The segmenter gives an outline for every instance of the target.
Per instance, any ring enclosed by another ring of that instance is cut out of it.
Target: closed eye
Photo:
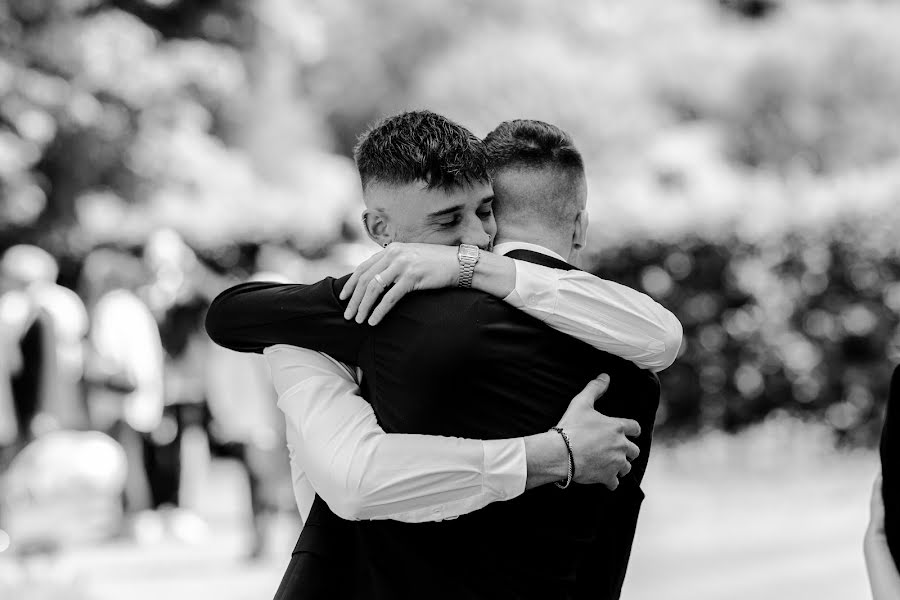
[[[451,228],[456,226],[461,223],[461,216],[458,214],[456,214],[449,220],[437,223],[438,226],[442,228]]]
[[[492,206],[493,198],[489,198],[484,201],[479,208],[477,212],[478,216],[483,219],[491,218],[493,211]]]

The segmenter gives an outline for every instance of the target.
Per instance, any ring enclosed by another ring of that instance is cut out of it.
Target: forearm
[[[566,271],[529,263],[482,251],[474,273],[472,287],[502,299],[553,328],[602,350],[634,362],[643,368],[659,371],[674,363],[681,344],[683,331],[678,318],[647,295],[617,283],[578,270]]]
[[[367,464],[388,464],[401,476],[403,472],[426,471],[438,483],[443,478],[443,484],[429,492],[428,497],[420,497],[414,478],[396,477],[395,481],[373,481],[371,469],[357,469],[350,481],[355,482],[358,518],[369,519],[389,518],[409,522],[438,520],[474,511],[494,501],[509,499],[519,494],[510,495],[505,489],[520,489],[520,469],[519,442],[524,446],[526,476],[524,490],[567,479],[568,454],[561,436],[552,431],[517,439],[486,441],[399,434],[385,434],[376,438],[376,447]],[[484,458],[482,470],[476,467],[479,451]],[[416,451],[419,455],[410,461],[410,451]],[[386,501],[381,500],[380,495],[386,496]]]
[[[565,271],[548,268],[516,260],[516,290],[503,300],[560,331],[587,343],[596,348],[631,361],[643,368],[659,371],[667,367],[675,360],[682,341],[682,327],[677,318],[647,295],[617,283],[577,270]]]
[[[348,519],[391,519],[410,522],[431,521],[458,516],[478,509],[490,503],[515,497],[524,491],[527,472],[524,442],[520,439],[486,441],[410,434],[387,434],[379,425],[371,405],[362,398],[350,370],[323,354],[299,348],[277,346],[266,350],[266,355],[279,396],[278,406],[286,416],[293,453],[292,463],[297,465],[336,514]]]
[[[514,291],[516,284],[516,267],[513,259],[488,252],[482,252],[475,268],[472,283],[472,287],[500,299],[504,298]]]
[[[407,522],[437,521],[470,513],[494,502],[511,499],[527,489],[566,479],[568,463],[567,451],[560,435],[549,432],[523,438],[487,441],[409,434],[386,434],[372,422],[363,426],[371,432],[349,454],[332,447],[330,461],[302,463],[315,489],[336,513],[346,519],[389,519]],[[306,447],[299,451],[305,456],[316,457],[316,449]],[[526,475],[523,487],[521,476],[523,468]]]
[[[873,600],[884,600],[900,598],[900,576],[891,556],[885,537],[869,530],[866,535],[864,542],[864,552],[870,585],[872,590]]]
[[[338,298],[334,288],[342,282],[328,278],[312,285],[293,285],[263,282],[257,282],[238,285],[223,292],[212,302],[206,317],[206,329],[209,336],[218,345],[240,352],[261,352],[267,347],[279,344],[290,344],[328,353],[340,360],[354,362],[364,327],[343,318],[344,307]]]
[[[276,346],[265,351],[279,397],[278,406],[285,414],[292,440],[292,460],[336,513],[347,519],[391,519],[410,522],[433,521],[468,513],[494,502],[515,497],[527,488],[565,479],[568,463],[565,445],[557,434],[548,432],[523,438],[487,441],[408,434],[388,434],[379,426],[371,405],[359,395],[359,389],[349,369],[323,354],[300,348]]]
[[[282,307],[282,292],[287,286],[271,283],[255,282],[236,285],[220,293],[212,302],[207,312],[205,323],[207,334],[215,343],[228,349],[243,352],[261,352],[265,347],[280,343],[299,343],[304,340],[289,339],[276,339],[278,331],[285,332],[287,328],[283,326],[286,319]],[[302,293],[294,296],[302,299]]]
[[[510,499],[524,491],[524,451],[521,440],[485,441],[446,437],[373,432],[356,444],[352,453],[334,452],[327,462],[315,459],[305,464],[312,485],[339,516],[348,519],[389,519],[407,522],[422,522],[443,520],[472,512],[494,502]]]

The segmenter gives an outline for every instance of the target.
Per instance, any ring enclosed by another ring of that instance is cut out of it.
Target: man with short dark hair
[[[568,484],[591,465],[565,459],[566,448],[580,450],[579,459],[590,457],[583,450],[591,432],[579,422],[591,418],[592,409],[567,422],[576,404],[566,402],[600,370],[610,372],[615,383],[604,400],[613,411],[633,414],[645,426],[638,444],[647,447],[658,394],[657,382],[649,371],[548,328],[576,330],[596,346],[620,347],[636,361],[672,361],[659,355],[676,351],[681,335],[665,328],[664,309],[637,293],[571,269],[537,238],[517,261],[483,252],[495,230],[485,185],[468,175],[460,156],[479,152],[480,142],[469,133],[449,152],[440,140],[418,135],[429,120],[453,127],[429,114],[412,113],[376,128],[365,137],[356,153],[368,207],[364,218],[370,237],[381,244],[412,240],[429,242],[402,246],[404,253],[474,240],[474,248],[455,248],[448,282],[444,262],[432,274],[416,272],[413,262],[391,261],[396,245],[362,265],[352,277],[305,286],[245,285],[225,292],[211,307],[207,323],[212,339],[235,350],[254,351],[282,342],[330,353],[335,359],[362,367],[367,396],[385,431],[479,438],[526,447],[529,483],[536,485],[528,443],[555,444],[569,470],[544,473]],[[615,494],[599,486],[539,487],[520,497],[465,514],[501,497],[480,499],[456,507],[456,520],[416,525],[389,520],[356,522],[345,539],[354,541],[362,559],[355,566],[357,595],[365,597],[571,597],[591,548],[625,509],[636,509],[642,495],[629,465],[618,463],[612,475],[621,475],[625,489]],[[379,307],[394,293],[448,285],[483,289],[506,301],[465,289],[410,295],[374,328],[362,322],[373,302],[368,292],[392,286]],[[596,314],[586,315],[583,288],[592,284],[600,280],[612,293],[596,306],[606,320],[598,327]],[[393,161],[367,160],[365,143],[384,139],[378,151],[402,157],[402,165],[379,170]],[[577,234],[559,230],[559,248],[569,254]],[[613,587],[621,584],[619,563],[606,568]],[[313,517],[322,503],[316,500],[303,535],[320,527]],[[643,336],[629,332],[628,319],[644,330]],[[600,597],[614,597],[618,590],[595,590]],[[556,297],[549,302],[534,299],[543,291]],[[539,267],[524,261],[551,262],[555,268]],[[555,306],[581,307],[563,315]],[[392,484],[413,487],[415,477]],[[602,387],[598,385],[588,399],[589,408]],[[554,424],[563,424],[562,431],[549,431]],[[653,336],[667,330],[661,341]],[[623,455],[634,458],[622,444]]]

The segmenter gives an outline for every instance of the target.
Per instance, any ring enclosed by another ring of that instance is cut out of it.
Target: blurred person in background
[[[246,556],[252,559],[261,557],[266,546],[266,518],[277,506],[278,478],[286,476],[280,466],[285,466],[284,435],[264,360],[250,361],[211,343],[202,328],[203,319],[218,280],[201,264],[194,252],[175,230],[163,228],[152,233],[144,250],[143,260],[151,275],[146,294],[159,324],[166,360],[166,402],[160,426],[149,436],[146,451],[154,507],[163,507],[170,532],[183,541],[198,542],[208,534],[208,526],[197,510],[208,477],[211,457],[235,459],[247,474],[252,533]]]
[[[165,355],[166,393],[161,426],[148,437],[148,470],[150,474],[154,505],[165,508],[169,528],[175,536],[186,541],[198,541],[206,535],[206,526],[196,510],[197,495],[209,468],[209,435],[207,429],[207,380],[205,376],[209,354],[208,342],[203,335],[201,326],[208,302],[200,296],[192,296],[178,300],[166,308],[159,323]]]
[[[91,356],[88,376],[89,388],[87,403],[92,427],[110,435],[122,446],[127,460],[127,474],[124,495],[124,506],[135,536],[139,541],[148,541],[160,537],[160,527],[157,517],[151,512],[155,504],[148,474],[147,438],[162,426],[164,399],[164,357],[158,325],[147,305],[136,293],[144,272],[140,260],[126,252],[109,249],[98,249],[87,255],[82,274],[91,323],[90,334]]]
[[[553,571],[550,563],[567,562],[560,554],[550,561],[549,557],[541,558],[542,552],[560,545],[540,541],[542,533],[550,534],[531,520],[537,519],[541,524],[551,513],[558,518],[568,510],[542,510],[538,498],[554,503],[565,497],[553,496],[554,491],[547,487],[537,496],[534,493],[526,497],[537,503],[527,518],[511,520],[518,524],[510,530],[499,524],[507,507],[496,504],[462,519],[448,521],[437,526],[392,524],[390,521],[358,522],[354,528],[369,544],[363,544],[356,567],[341,563],[354,561],[345,548],[341,548],[341,532],[347,532],[347,521],[342,526],[332,518],[325,518],[330,514],[318,496],[310,508],[301,504],[301,511],[310,513],[290,566],[276,597],[299,597],[301,591],[330,598],[329,594],[354,594],[340,586],[351,584],[348,580],[356,568],[356,576],[360,578],[358,592],[378,590],[392,595],[391,597],[411,596],[413,589],[429,597],[492,597],[501,590],[517,589],[521,594],[545,597],[549,593],[574,593],[578,587],[578,594],[600,595],[600,597],[618,597],[637,515],[632,492],[619,492],[617,495],[605,497],[613,503],[592,502],[592,514],[617,521],[598,538],[592,551],[580,546],[578,550],[561,541],[561,545],[577,555],[586,551],[584,568],[567,571],[574,576],[571,579],[564,577],[558,581],[555,576],[547,576],[560,586],[552,591],[543,587],[547,583],[536,574]],[[428,157],[423,168],[421,164],[412,159],[408,163],[403,162],[403,152],[385,140],[391,138],[390,130],[396,126],[396,138],[400,147],[403,143],[418,139],[420,143],[434,130],[430,126],[449,136],[460,132],[467,139],[468,151],[477,153],[478,141],[458,126],[430,113],[408,113],[382,122],[365,135],[356,156],[364,189],[368,186],[384,188],[385,196],[375,199],[371,188],[367,189],[366,227],[373,240],[385,245],[390,241],[423,241],[431,244],[455,244],[454,240],[489,247],[495,230],[490,205],[492,198],[488,192],[483,197],[475,193],[480,190],[475,176],[468,186],[461,183],[453,187],[454,176],[441,170],[447,155],[438,155],[442,144],[451,145],[450,140],[430,138],[422,154]],[[225,292],[213,304],[207,318],[207,330],[215,341],[234,349],[257,351],[276,343],[296,343],[334,354],[336,359],[349,362],[367,361],[368,351],[357,354],[350,348],[365,330],[375,335],[383,327],[370,330],[361,325],[367,315],[365,309],[356,315],[348,308],[349,317],[357,316],[356,323],[347,320],[346,304],[338,301],[338,292],[347,278],[334,282],[331,279],[311,286],[277,286],[272,284],[247,284]],[[460,455],[447,450],[443,467],[434,467],[437,473],[421,469],[435,453],[435,447],[424,447],[424,442],[420,442],[420,456],[394,456],[388,452],[380,457],[389,465],[392,458],[396,463],[383,483],[372,490],[387,506],[370,504],[370,498],[349,499],[333,496],[335,511],[350,519],[399,519],[414,523],[452,518],[484,506],[495,500],[506,499],[522,493],[520,488],[509,496],[500,495],[484,498],[486,482],[477,486],[483,492],[473,498],[460,482],[451,478],[453,462],[446,461]],[[517,166],[524,168],[532,179],[523,185],[539,183],[542,166],[559,176],[552,183],[544,181],[541,191],[561,185],[569,191],[553,197],[568,208],[571,203],[580,203],[565,224],[572,228],[566,235],[549,235],[544,238],[530,234],[545,225],[549,231],[552,227],[539,222],[515,232],[534,243],[514,243],[508,248],[511,254],[527,262],[521,264],[524,272],[516,273],[519,266],[508,259],[482,254],[485,262],[497,266],[497,262],[515,269],[510,274],[518,292],[517,274],[521,280],[529,270],[527,261],[559,269],[574,269],[557,256],[557,246],[560,248],[559,254],[572,256],[573,251],[583,244],[584,228],[587,224],[584,212],[584,189],[572,184],[572,179],[584,181],[578,174],[583,169],[567,135],[546,124],[531,123],[534,128],[529,134],[537,139],[530,139],[524,145],[534,144],[540,149],[532,156],[517,156],[524,163]],[[383,430],[378,430],[374,418],[366,425],[364,402],[358,411],[349,405],[352,402],[343,398],[359,398],[352,369],[330,362],[327,356],[314,363],[312,354],[305,357],[290,353],[302,353],[302,350],[278,347],[268,351],[277,387],[282,394],[278,405],[288,414],[290,436],[292,426],[302,432],[301,438],[314,435],[322,429],[312,422],[295,419],[288,404],[310,401],[310,404],[323,398],[326,400],[318,409],[311,408],[302,415],[312,420],[317,410],[333,409],[336,415],[344,409],[340,407],[343,402],[350,413],[344,415],[347,425],[321,431],[324,448],[319,450],[333,456],[336,447],[353,438],[356,432],[350,430],[361,425],[372,428],[363,438],[385,434]],[[641,480],[653,422],[659,383],[646,371],[641,375],[635,365],[606,355],[599,362],[586,345],[580,349],[592,356],[591,366],[608,365],[620,394],[625,387],[631,387],[628,409],[618,402],[615,395],[600,402],[613,411],[624,410],[626,414],[639,414],[644,433],[638,443],[642,448],[640,467],[632,478],[627,477],[630,466],[619,473],[627,483],[626,488],[633,491],[634,486]],[[595,340],[582,332],[582,339],[588,338],[597,346],[614,347],[638,362],[653,362],[659,358],[664,364],[655,366],[660,369],[671,363],[670,359],[663,360],[658,354],[673,345],[672,360],[679,344],[661,342],[656,353],[648,351],[654,344],[642,337],[649,329],[657,330],[649,324],[667,323],[664,315],[672,316],[661,308],[654,309],[639,301],[642,295],[632,291],[615,290],[613,283],[607,290],[610,294],[606,301],[615,306],[618,303],[610,298],[619,298],[622,302],[616,306],[621,309],[626,305],[633,315],[640,312],[648,330],[641,330],[636,321],[631,322],[634,328],[639,329],[611,344],[610,336],[597,335]],[[405,427],[391,422],[401,418],[394,403],[379,402],[377,385],[374,388],[372,381],[388,386],[401,375],[414,381],[424,376],[429,386],[435,386],[434,378],[417,373],[419,367],[406,363],[406,372],[397,365],[393,369],[380,365],[379,375],[369,372],[364,380],[384,430],[404,431]],[[459,401],[470,395],[477,396],[481,378],[492,379],[492,373],[506,373],[505,367],[493,363],[491,368],[479,367],[477,376],[470,377],[461,372],[454,382],[442,381],[443,391],[419,391],[419,401],[432,400],[431,396],[449,393]],[[401,274],[393,271],[394,276],[388,276],[387,270],[369,275],[356,289],[383,291]],[[398,338],[391,339],[391,327],[386,335],[381,335],[374,347],[403,355],[402,348],[407,346]],[[425,319],[442,332],[448,319],[459,313],[458,307],[444,306],[440,314]],[[511,363],[520,366],[521,360],[508,356],[529,346],[521,338],[515,348],[497,349],[491,355]],[[324,470],[318,464],[303,464],[316,487],[328,466],[334,467],[334,461],[324,457]],[[470,543],[456,542],[442,537],[453,529],[475,527],[472,538],[463,535]],[[426,507],[421,499],[417,505],[413,496],[423,492],[423,483],[426,477],[434,482],[429,499],[433,505]],[[485,538],[482,550],[498,553],[480,560],[474,557],[478,553],[470,542],[475,539]],[[604,384],[586,390],[581,396],[589,396],[588,413],[593,412],[593,403]],[[592,518],[579,519],[570,510],[566,518],[576,518],[575,529],[591,528]],[[342,579],[328,582],[326,577],[315,572],[317,564],[312,558],[319,554],[324,558],[318,565],[323,572]],[[429,433],[442,432],[442,435],[459,435],[451,432],[445,426],[422,426]],[[493,396],[509,393],[514,385],[493,385]],[[361,455],[364,471],[371,471],[376,453],[370,452],[369,459]],[[428,336],[426,345],[439,347],[445,341],[444,336]],[[509,503],[509,511],[522,510],[524,506],[531,506],[525,499]],[[652,382],[656,399],[643,396],[655,396],[637,382],[643,377]],[[452,279],[457,267],[456,248],[445,248],[451,257]],[[552,315],[543,318],[572,335],[578,327],[563,328]],[[431,203],[435,209],[445,203],[450,207],[433,215],[425,215]],[[437,283],[430,281],[418,288],[453,286],[455,282]],[[399,322],[417,323],[419,319],[405,311]],[[477,261],[471,264],[483,284],[485,275]],[[540,292],[532,288],[533,294],[525,294],[525,303],[532,302]],[[395,488],[393,497],[381,494],[390,483]],[[385,573],[401,568],[403,572],[384,580]],[[367,474],[350,470],[352,482]],[[454,562],[471,558],[476,563],[452,566]],[[559,155],[541,146],[558,144]],[[442,351],[429,347],[424,353],[416,351],[418,355],[436,352],[443,357]],[[612,318],[605,325],[618,327],[623,321]],[[453,171],[461,180],[469,175],[465,170]],[[421,180],[439,189],[422,190]],[[636,405],[653,405],[649,415]],[[308,581],[319,578],[321,587],[311,587]],[[442,413],[444,419],[455,422],[452,412]],[[450,327],[455,331],[468,329],[462,324]],[[507,411],[504,419],[508,423],[515,420]],[[316,297],[317,288],[323,291],[327,298]],[[403,130],[415,123],[415,133]],[[425,415],[419,409],[420,417],[411,416],[413,423]],[[588,489],[596,491],[598,486],[579,488],[586,493]],[[527,390],[517,390],[517,397],[528,394]],[[540,484],[532,480],[523,487],[531,487]],[[605,305],[606,312],[623,316]],[[516,565],[509,574],[502,567]],[[417,222],[417,213],[422,213],[423,223]],[[418,244],[416,247],[423,255],[428,253]],[[525,350],[533,357],[543,354]],[[430,302],[437,302],[437,296],[429,296]],[[443,202],[430,201],[442,196]],[[509,295],[509,291],[498,295],[501,298]],[[567,567],[561,564],[557,566],[566,572]],[[376,151],[380,140],[384,147]],[[680,343],[680,326],[676,327]],[[379,281],[379,276],[385,275],[385,281]],[[602,305],[604,300],[597,300],[595,304]],[[372,577],[372,582],[365,582],[366,577]],[[443,281],[440,273],[435,281]],[[487,481],[488,473],[480,473]],[[461,445],[466,439],[453,442]],[[410,338],[407,342],[418,348]],[[385,256],[397,256],[388,251]],[[636,343],[638,337],[644,340],[642,343]],[[548,350],[548,355],[560,358]],[[289,352],[280,358],[276,354]],[[459,489],[449,489],[455,483]],[[512,238],[504,238],[504,241],[513,242]],[[467,483],[474,484],[470,475]],[[491,565],[485,572],[481,567]],[[429,308],[418,307],[427,313]],[[336,472],[338,480],[344,476]],[[415,362],[411,355],[406,360]],[[554,165],[556,159],[561,161],[559,165]],[[521,381],[521,372],[515,377]],[[419,472],[421,481],[415,481]],[[551,237],[561,239],[550,242]],[[581,418],[588,418],[588,414],[582,414]],[[521,552],[527,552],[528,556],[521,556]],[[448,354],[447,361],[454,363]],[[429,191],[434,197],[429,201]],[[455,391],[460,386],[458,398]],[[347,351],[340,347],[347,344]],[[618,487],[618,480],[611,487]],[[361,500],[364,506],[356,506]],[[582,322],[581,327],[590,328]],[[547,199],[536,199],[539,203]],[[501,583],[493,578],[500,577]],[[529,133],[521,132],[527,138]],[[577,572],[577,586],[574,575]],[[419,172],[414,165],[419,164]]]
[[[870,521],[865,537],[864,546],[867,569],[874,600],[884,600],[900,598],[900,469],[897,441],[899,437],[897,412],[900,407],[900,365],[895,370],[892,378],[880,448],[882,468],[881,473],[873,486]]]
[[[7,417],[0,426],[0,447],[6,447],[7,460],[36,436],[48,431],[83,427],[87,423],[80,389],[83,372],[83,347],[87,326],[86,309],[76,293],[57,284],[58,267],[56,261],[49,253],[35,246],[18,245],[7,249],[0,261],[0,338],[4,346],[0,366],[4,374],[4,382],[0,387],[0,416]]]
[[[41,421],[39,428],[46,431],[60,429],[84,429],[87,425],[87,414],[85,405],[83,384],[87,338],[89,327],[87,309],[78,294],[72,290],[52,282],[43,282],[33,286],[35,297],[39,306],[50,316],[54,329],[53,354],[50,358],[53,363],[53,375],[45,379],[47,387],[44,404],[39,417]]]
[[[221,347],[210,341],[206,390],[210,417],[209,432],[213,455],[237,459],[246,471],[253,528],[253,538],[248,551],[248,558],[260,558],[266,547],[266,518],[278,509],[278,480],[289,476],[285,469],[288,463],[287,459],[284,420],[277,406],[277,396],[273,388],[269,369],[263,356],[247,356]],[[263,272],[250,277],[251,281],[286,281],[281,275],[271,272]]]
[[[159,229],[151,234],[144,249],[143,261],[150,274],[147,296],[158,323],[165,356],[165,405],[160,427],[147,438],[147,458],[154,506],[164,509],[167,524],[172,534],[183,541],[198,542],[206,536],[208,528],[196,509],[201,489],[209,470],[211,437],[208,430],[209,425],[207,399],[209,344],[202,328],[203,319],[209,300],[201,288],[202,280],[196,255],[176,231],[169,229]]]
[[[88,327],[87,311],[77,293],[56,283],[59,271],[56,259],[39,247],[19,244],[8,249],[0,260],[0,367],[3,375],[0,385],[0,505],[0,525],[8,530],[15,541],[14,551],[22,555],[55,550],[60,544],[75,538],[102,537],[117,527],[122,510],[107,502],[121,491],[114,466],[116,442],[73,430],[86,428],[88,422],[82,387],[85,337]],[[113,454],[92,451],[102,446]]]

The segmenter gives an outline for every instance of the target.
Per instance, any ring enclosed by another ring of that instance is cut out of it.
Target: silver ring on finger
[[[374,276],[374,279],[381,287],[386,289],[387,285],[386,284],[382,278],[380,273]]]

